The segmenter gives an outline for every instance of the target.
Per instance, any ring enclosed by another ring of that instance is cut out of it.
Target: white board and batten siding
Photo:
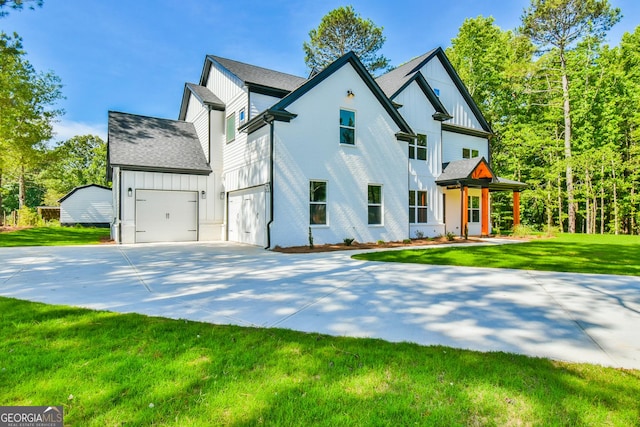
[[[478,157],[483,157],[487,160],[489,159],[488,144],[487,138],[478,137],[454,132],[442,131],[443,139],[442,150],[443,162],[449,162],[463,159],[463,149],[478,150]]]
[[[189,96],[189,100],[185,117],[185,121],[193,123],[203,151],[208,162],[211,162],[211,158],[209,144],[209,108],[199,102],[195,96],[191,93]]]
[[[107,226],[113,221],[113,198],[111,189],[95,185],[84,186],[77,188],[61,199],[60,208],[60,223],[63,225],[70,225],[81,224],[101,226]]]
[[[463,127],[482,130],[482,127],[474,114],[455,84],[438,58],[435,57],[422,67],[421,71],[432,88],[439,94],[438,97],[448,112],[454,117],[445,123]]]
[[[311,90],[288,106],[286,110],[298,115],[290,123],[274,122],[275,172],[273,191],[275,213],[271,230],[271,247],[308,245],[310,227],[316,244],[341,242],[346,238],[353,238],[360,242],[401,240],[408,237],[408,211],[407,198],[408,190],[407,167],[408,143],[397,140],[395,134],[400,129],[350,64],[346,64]],[[309,186],[310,180],[327,182],[327,225],[310,225]],[[382,224],[368,225],[368,185],[380,185],[382,189]],[[355,111],[355,145],[340,144],[339,114],[341,109]],[[354,97],[347,97],[347,90],[353,91]]]
[[[121,243],[135,243],[141,241],[177,241],[175,235],[172,240],[165,237],[161,240],[151,240],[147,236],[140,239],[137,226],[137,217],[139,208],[146,209],[139,203],[138,199],[148,199],[149,191],[157,191],[151,195],[151,200],[163,199],[167,209],[172,209],[171,205],[176,204],[182,198],[192,198],[196,194],[195,201],[186,202],[196,206],[197,222],[197,234],[194,240],[208,241],[221,239],[223,218],[223,201],[219,199],[220,178],[212,174],[208,176],[154,172],[130,171],[121,171],[119,180],[121,194],[120,221],[120,231]],[[182,211],[173,212],[169,211],[158,212],[168,220],[171,227],[178,225],[173,220],[178,218],[187,218],[188,214]],[[192,230],[193,228],[186,219],[186,225],[185,229]],[[170,231],[167,236],[174,236]],[[129,197],[129,188],[132,189]],[[178,239],[184,240],[182,236]]]

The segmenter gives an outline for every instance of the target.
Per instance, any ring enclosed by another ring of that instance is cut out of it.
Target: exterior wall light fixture
[[[353,91],[349,89],[348,91],[347,89],[347,97],[351,98],[355,97],[355,95]]]
[[[206,194],[205,190],[202,190],[201,193],[201,197],[202,199],[206,199]]]
[[[127,191],[127,195],[128,197],[132,197],[133,193],[133,191],[131,187],[129,187]]]

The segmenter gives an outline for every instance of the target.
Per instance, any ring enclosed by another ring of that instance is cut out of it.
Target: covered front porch
[[[513,195],[513,218],[514,226],[519,225],[520,221],[520,193],[527,185],[523,183],[502,178],[495,175],[483,157],[476,157],[447,163],[443,165],[443,172],[435,182],[443,188],[444,200],[444,219],[446,232],[452,232],[461,236],[467,236],[472,235],[487,236],[491,234],[490,219],[490,192],[501,191],[511,191]]]

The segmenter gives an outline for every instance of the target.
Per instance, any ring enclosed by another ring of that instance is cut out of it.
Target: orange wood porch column
[[[514,190],[513,195],[513,225],[516,226],[520,224],[520,192]]]
[[[482,188],[481,199],[481,236],[488,236],[489,234],[489,188]]]
[[[463,236],[465,235],[465,230],[467,230],[468,220],[468,187],[464,185],[461,189],[461,193],[462,201],[461,205],[462,209],[461,214],[461,228],[460,235]]]

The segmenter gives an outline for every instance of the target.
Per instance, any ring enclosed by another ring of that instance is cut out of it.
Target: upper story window
[[[414,159],[423,160],[427,160],[427,136],[423,134],[418,134],[416,139],[409,143],[409,158]]]
[[[440,90],[437,88],[433,88],[433,90],[436,95],[436,96],[440,96]]]
[[[373,225],[382,225],[382,185],[368,185],[368,224]]]
[[[342,144],[355,145],[355,128],[356,124],[355,117],[355,113],[356,112],[342,109],[340,111],[340,143]]]
[[[479,156],[479,151],[474,149],[464,148],[462,150],[462,157],[465,159],[474,158]]]
[[[238,120],[240,125],[244,124],[246,121],[246,119],[245,108],[243,108],[239,111],[238,116]]]
[[[327,225],[327,182],[321,181],[310,181],[309,199],[310,221],[310,225]]]
[[[226,122],[226,142],[228,143],[234,140],[235,138],[235,128],[236,130],[235,121],[235,113],[233,113],[227,117]]]
[[[409,223],[427,223],[427,191],[419,191],[409,190]]]

